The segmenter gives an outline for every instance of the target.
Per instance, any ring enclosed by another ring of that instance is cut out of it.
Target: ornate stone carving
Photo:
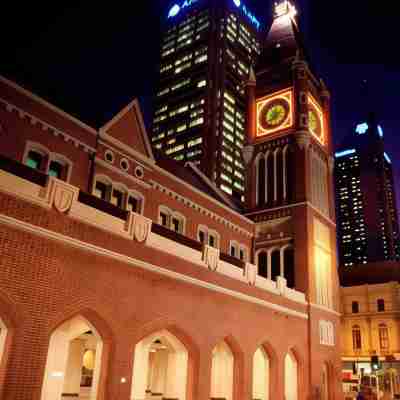
[[[255,285],[257,276],[257,266],[253,264],[247,263],[246,264],[245,269],[246,279],[249,284],[253,286]]]
[[[131,223],[131,234],[134,240],[138,241],[140,243],[145,242],[150,234],[151,233],[152,221],[149,219],[139,214],[133,213],[131,213],[130,218],[132,222]]]
[[[220,250],[216,248],[206,245],[204,245],[203,250],[203,260],[210,270],[215,271],[217,270],[220,257]]]
[[[63,181],[57,179],[50,176],[47,187],[47,192],[45,196],[51,208],[53,205],[55,209],[61,213],[65,213],[69,211],[75,201],[77,201],[79,193],[79,189]]]
[[[247,166],[251,161],[254,153],[254,146],[250,145],[248,145],[243,148],[243,158]]]

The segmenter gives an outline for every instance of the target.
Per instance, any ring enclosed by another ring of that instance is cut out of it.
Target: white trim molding
[[[189,284],[215,292],[230,296],[239,300],[259,305],[266,308],[305,320],[310,319],[307,313],[298,311],[246,294],[211,283],[204,281],[151,264],[147,262],[118,253],[99,247],[90,243],[81,241],[46,229],[38,226],[34,225],[0,214],[0,224],[57,242],[81,250],[81,251],[106,257],[126,264],[132,267],[142,269],[162,275]]]

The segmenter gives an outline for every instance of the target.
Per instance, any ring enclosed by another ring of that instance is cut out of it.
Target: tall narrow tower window
[[[266,200],[265,196],[266,188],[266,163],[264,157],[263,158],[262,156],[258,162],[257,170],[258,180],[257,184],[258,186],[258,200],[257,202],[259,206],[260,206],[264,205]]]

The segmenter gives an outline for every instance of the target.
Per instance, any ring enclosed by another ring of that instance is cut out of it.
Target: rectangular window
[[[132,196],[130,196],[128,200],[128,211],[133,211],[131,212],[139,213],[140,211],[140,203],[138,199]]]
[[[172,228],[174,231],[179,233],[181,230],[181,221],[179,219],[175,218],[173,218],[172,223]]]
[[[160,214],[161,225],[165,227],[168,227],[168,215],[162,212]]]

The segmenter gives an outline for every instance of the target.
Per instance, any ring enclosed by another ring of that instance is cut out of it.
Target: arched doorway
[[[298,364],[296,359],[293,353],[286,354],[284,366],[285,366],[285,386],[284,384],[285,390],[285,400],[298,400]]]
[[[155,400],[164,399],[174,399],[185,400],[187,391],[188,369],[188,352],[186,348],[176,337],[166,330],[164,330],[146,337],[135,346],[131,399],[151,399]]]
[[[329,371],[327,363],[324,363],[322,367],[322,372],[321,391],[321,400],[329,400]]]
[[[259,347],[256,351],[253,357],[253,400],[269,400],[270,373],[270,361],[268,356],[266,352],[263,347]]]
[[[211,381],[211,390],[210,399],[218,399],[233,400],[233,385],[234,363],[234,357],[230,348],[226,342],[222,341],[213,349],[212,356]]]
[[[41,400],[58,400],[69,397],[73,397],[81,399],[96,400],[100,375],[103,344],[102,339],[95,329],[85,318],[78,316],[64,323],[51,334],[46,366],[44,381],[42,389]]]

